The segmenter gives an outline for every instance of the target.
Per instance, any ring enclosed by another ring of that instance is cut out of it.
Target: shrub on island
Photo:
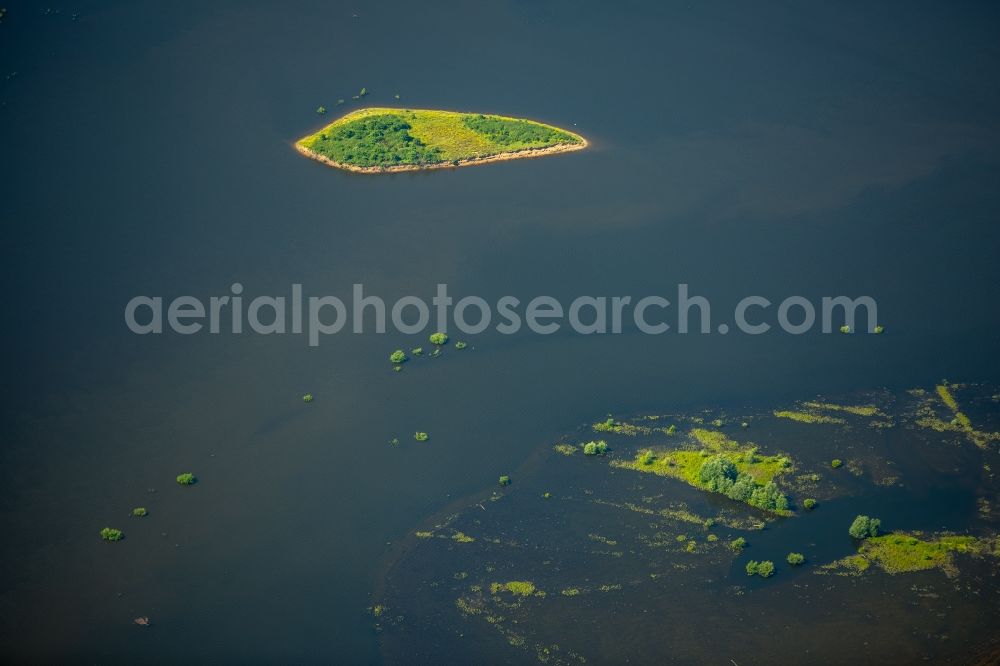
[[[745,569],[748,576],[758,575],[764,578],[770,577],[774,573],[775,569],[774,565],[772,561],[759,561],[752,560],[747,563]]]
[[[864,515],[858,515],[854,520],[848,530],[851,537],[858,539],[864,539],[870,537],[874,537],[878,535],[880,526],[880,520]]]

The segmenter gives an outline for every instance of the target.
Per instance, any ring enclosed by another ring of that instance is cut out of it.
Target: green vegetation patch
[[[811,401],[803,403],[804,407],[814,410],[822,410],[843,412],[859,416],[869,417],[878,416],[885,416],[875,405],[842,405],[831,403],[823,403]]]
[[[848,530],[851,537],[858,539],[863,539],[877,536],[881,525],[881,520],[864,515],[857,515]]]
[[[771,561],[759,561],[751,560],[747,562],[745,569],[748,576],[758,575],[764,578],[767,578],[774,574],[775,570],[774,563]]]
[[[614,419],[609,417],[606,421],[592,424],[592,429],[596,432],[604,432],[627,436],[647,435],[652,433],[652,428],[645,426],[639,426],[628,423],[615,421]]]
[[[583,449],[584,454],[588,456],[602,456],[606,454],[608,450],[608,446],[605,440],[600,440],[598,441],[591,441],[584,444]]]
[[[847,574],[860,574],[875,565],[889,574],[899,574],[938,568],[950,577],[958,575],[954,560],[954,553],[962,553],[974,556],[990,555],[994,557],[1000,557],[997,541],[969,536],[943,535],[923,539],[919,533],[911,534],[898,532],[866,538],[856,554],[836,561],[823,567],[826,571],[837,571]]]
[[[770,456],[760,455],[753,444],[741,444],[717,431],[695,429],[691,433],[695,441],[706,447],[700,450],[680,449],[662,451],[646,450],[639,453],[633,461],[612,461],[613,466],[677,478],[699,489],[725,495],[730,498],[782,516],[790,513],[787,499],[774,482],[775,478],[791,470],[790,458],[778,455]]]
[[[844,424],[845,420],[841,418],[801,411],[782,410],[773,412],[775,417],[784,418],[804,423],[813,424]]]
[[[981,448],[986,448],[990,441],[1000,441],[1000,433],[983,432],[976,429],[967,415],[962,411],[948,384],[936,385],[936,392],[941,400],[954,415],[949,424],[932,416],[932,412],[928,410],[920,414],[925,417],[918,421],[918,425],[931,428],[939,432],[950,430],[962,432],[975,444]]]
[[[134,517],[144,517],[148,515],[147,509],[143,507],[137,507],[132,510],[131,515]]]
[[[348,120],[342,119],[328,126],[317,134],[302,141],[302,145],[336,163],[364,167],[383,167],[407,165],[430,165],[444,161],[440,148],[432,148],[411,134],[412,125],[399,115],[388,113],[368,115]]]
[[[187,486],[189,485],[193,485],[197,480],[193,473],[182,473],[176,477],[176,481],[178,484]]]
[[[869,538],[862,545],[859,554],[877,565],[885,571],[892,574],[939,568],[951,573],[955,572],[952,554],[956,552],[974,554],[982,554],[986,551],[988,542],[983,542],[971,536],[941,536],[936,539],[926,541],[910,535],[899,533],[895,533]]]
[[[527,597],[533,595],[536,591],[535,585],[529,581],[509,581],[505,583],[499,583],[495,582],[490,584],[490,590],[492,594],[497,594],[506,591],[516,596]]]
[[[474,114],[435,110],[414,110],[391,108],[369,108],[347,114],[315,133],[299,140],[297,146],[312,156],[317,156],[340,167],[379,170],[457,164],[492,157],[500,154],[559,147],[583,147],[587,144],[581,136],[556,127],[529,120],[492,115]]]
[[[567,142],[572,143],[577,142],[572,134],[550,126],[527,120],[508,118],[499,116],[478,114],[480,115],[462,115],[462,121],[465,126],[496,145],[515,150],[531,147],[544,146]]]
[[[121,540],[124,536],[122,531],[115,528],[106,527],[101,529],[100,534],[101,538],[107,541],[115,542]]]

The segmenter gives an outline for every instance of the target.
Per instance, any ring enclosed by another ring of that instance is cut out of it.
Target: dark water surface
[[[4,287],[0,526],[0,651],[6,660],[372,662],[380,658],[367,609],[387,548],[452,499],[483,489],[545,442],[603,413],[784,400],[881,386],[904,389],[941,380],[997,381],[1000,316],[996,303],[1000,160],[999,18],[995,5],[726,5],[718,3],[79,3],[44,9],[11,3],[0,29],[0,120]],[[391,373],[386,354],[425,338],[341,333],[312,350],[302,336],[133,336],[122,322],[123,305],[136,294],[218,296],[240,281],[249,295],[286,294],[295,281],[312,294],[348,295],[354,282],[387,299],[432,295],[436,282],[481,297],[673,294],[682,281],[724,314],[744,295],[870,295],[877,298],[884,336],[762,335],[476,336],[473,349]],[[579,131],[594,147],[569,155],[433,173],[370,177],[342,173],[299,157],[290,143],[322,122],[313,111],[365,86],[371,103],[459,109],[532,117]],[[127,530],[117,545],[96,538],[105,524]],[[201,483],[182,489],[172,481],[182,471],[196,472]],[[432,433],[426,446],[410,441],[415,429]],[[126,517],[139,504],[151,511],[141,522]],[[131,625],[138,614],[154,619],[149,631]]]

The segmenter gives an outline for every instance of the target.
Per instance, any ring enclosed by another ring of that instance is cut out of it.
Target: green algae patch
[[[295,147],[302,154],[335,167],[358,172],[388,172],[448,167],[542,155],[584,149],[588,142],[580,135],[560,128],[531,120],[503,116],[436,110],[417,110],[393,108],[367,108],[350,113],[296,142]]]
[[[773,480],[792,469],[789,457],[777,455],[768,456],[759,454],[756,446],[750,443],[742,444],[727,437],[721,432],[695,428],[691,434],[694,441],[703,446],[701,450],[677,449],[661,451],[650,449],[638,453],[633,461],[612,461],[615,467],[676,478],[704,491],[722,494],[730,498],[779,515],[790,515],[787,499],[778,489]]]
[[[925,538],[919,533],[910,534],[898,532],[865,539],[859,548],[858,553],[826,565],[820,569],[848,575],[860,574],[874,565],[886,573],[897,574],[940,568],[949,578],[956,576],[958,571],[954,561],[954,553],[960,553],[978,557],[986,555],[1000,557],[997,540],[975,538],[971,536],[947,535]]]

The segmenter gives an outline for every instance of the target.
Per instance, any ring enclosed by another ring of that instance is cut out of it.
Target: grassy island
[[[347,114],[315,133],[302,138],[294,144],[300,153],[334,167],[360,172],[388,172],[449,167],[536,156],[582,149],[588,144],[582,136],[559,128],[534,121],[501,116],[434,110],[416,110],[392,108],[367,108]]]
[[[958,553],[978,557],[987,556],[1000,557],[1000,540],[948,534],[926,536],[919,533],[908,534],[900,532],[866,538],[862,543],[857,554],[846,557],[824,566],[822,572],[832,571],[847,575],[857,575],[867,570],[873,563],[889,574],[906,573],[938,568],[950,577],[957,575],[958,571],[954,561],[954,554]]]
[[[790,515],[789,502],[773,480],[788,472],[791,467],[791,460],[781,455],[763,455],[758,453],[757,447],[749,443],[743,444],[730,439],[721,432],[697,428],[691,431],[692,439],[701,449],[644,450],[631,461],[613,460],[612,466],[676,478],[705,491],[723,494],[730,498],[779,515]]]

